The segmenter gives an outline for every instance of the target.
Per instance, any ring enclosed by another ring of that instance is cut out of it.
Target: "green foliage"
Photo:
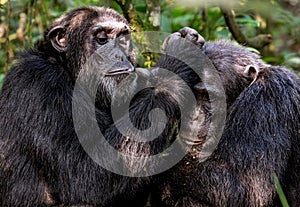
[[[278,179],[278,178],[275,173],[273,173],[272,178],[276,188],[278,194],[282,205],[284,207],[289,207],[289,205],[283,191]]]
[[[239,25],[243,33],[248,38],[252,38],[259,34],[272,34],[273,40],[271,45],[259,51],[263,56],[265,61],[274,64],[284,64],[300,72],[300,66],[299,62],[300,56],[300,11],[300,4],[295,1],[291,0],[284,1],[286,5],[277,1],[269,0],[264,1],[254,0],[242,0],[226,1],[215,0],[211,1],[199,0],[190,0],[185,2],[172,0],[162,0],[160,6],[161,13],[160,26],[160,31],[171,33],[185,26],[189,26],[199,31],[202,36],[207,40],[214,40],[223,38],[232,40],[232,36],[226,24],[219,6],[223,6],[229,9],[234,9],[236,16],[235,20]],[[11,0],[11,15],[7,17],[7,0],[2,0],[0,4],[0,60],[0,73],[4,73],[4,68],[6,57],[6,50],[7,48],[12,59],[18,52],[33,45],[43,38],[43,34],[50,22],[61,15],[65,11],[81,6],[93,5],[111,7],[115,9],[120,13],[124,12],[117,2],[126,2],[119,0],[107,0],[103,1],[95,0],[56,0],[52,1],[40,0]],[[143,30],[145,31],[153,29],[149,23],[149,9],[146,1],[130,0],[128,2],[132,3],[135,13],[141,21]],[[155,61],[150,54],[142,54],[138,59],[141,66],[146,65],[153,65]],[[8,49],[5,45],[5,40],[7,33],[7,23],[8,17],[10,20],[9,31],[10,43]],[[20,14],[25,14],[26,18],[24,28],[21,28],[21,18]]]
[[[207,17],[204,18],[208,19],[205,21],[205,19],[203,20],[204,24],[201,26],[205,32],[204,35],[206,36],[207,34],[209,40],[221,39],[226,38],[224,39],[229,39],[230,37],[230,33],[227,27],[224,19],[221,13],[221,11],[219,7],[213,7],[207,9]]]
[[[259,22],[250,15],[248,14],[241,14],[243,13],[236,15],[236,21],[240,26],[243,32],[246,36],[252,38],[250,37],[255,37],[257,34],[256,30],[260,28],[260,22]]]
[[[1,89],[5,76],[4,74],[0,74],[0,89]]]

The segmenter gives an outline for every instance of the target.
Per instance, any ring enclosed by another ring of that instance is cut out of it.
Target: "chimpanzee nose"
[[[124,60],[124,55],[118,54],[115,55],[116,60],[123,62]]]

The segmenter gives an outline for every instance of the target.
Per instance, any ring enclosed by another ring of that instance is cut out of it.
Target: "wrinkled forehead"
[[[113,20],[105,20],[107,21],[103,21],[95,22],[95,23],[93,27],[96,28],[102,28],[106,30],[108,30],[112,32],[118,32],[126,30],[129,30],[129,26],[125,23],[124,22],[120,22]]]
[[[93,20],[93,25],[97,27],[102,27],[108,29],[113,29],[120,30],[129,29],[128,23],[127,22],[124,17],[119,14],[113,10],[109,9],[104,10],[106,11],[100,10],[99,11],[99,17]]]
[[[118,13],[112,9],[100,8],[90,7],[92,8],[88,8],[80,10],[75,10],[68,13],[62,16],[55,21],[56,24],[60,24],[67,25],[72,28],[77,27],[81,25],[86,25],[101,26],[107,28],[119,28],[119,29],[127,27],[129,28],[126,19]]]

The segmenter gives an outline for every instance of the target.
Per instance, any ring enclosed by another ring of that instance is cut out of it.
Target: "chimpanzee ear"
[[[62,52],[66,51],[67,47],[67,40],[65,36],[65,28],[62,26],[57,26],[53,28],[48,32],[48,36],[52,44],[52,45],[57,51]]]
[[[253,82],[257,79],[259,72],[259,68],[257,66],[251,65],[247,65],[245,71],[244,69],[244,74],[248,77],[252,79],[252,83]]]

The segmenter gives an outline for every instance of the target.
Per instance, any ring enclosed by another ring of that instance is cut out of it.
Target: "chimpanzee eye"
[[[102,31],[98,33],[96,39],[97,37],[97,42],[102,45],[108,42],[108,37],[104,31]]]

